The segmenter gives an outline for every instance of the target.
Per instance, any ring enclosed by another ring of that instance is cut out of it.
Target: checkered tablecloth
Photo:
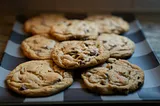
[[[23,32],[23,24],[27,18],[23,15],[21,15],[17,16],[17,19],[13,27],[13,29],[9,40],[8,41],[3,57],[0,67],[0,103],[23,103],[21,104],[30,103],[57,103],[78,102],[98,102],[102,103],[104,102],[133,101],[160,100],[160,67],[159,62],[147,41],[139,23],[139,21],[135,18],[133,14],[114,14],[113,12],[113,15],[121,16],[122,17],[130,23],[130,30],[126,33],[122,35],[125,36],[129,38],[135,42],[136,46],[135,52],[134,53],[131,58],[128,59],[130,62],[139,66],[144,70],[145,75],[145,79],[143,87],[137,91],[128,95],[116,95],[104,96],[95,94],[88,91],[83,84],[82,80],[79,73],[75,73],[75,77],[74,82],[69,88],[61,92],[51,96],[45,97],[31,98],[27,98],[20,96],[13,92],[7,89],[5,84],[4,81],[9,72],[15,68],[18,65],[23,62],[29,61],[22,53],[20,49],[20,45],[23,40],[29,36],[27,34]]]

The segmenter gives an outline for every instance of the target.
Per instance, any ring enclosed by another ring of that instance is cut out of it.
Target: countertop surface
[[[160,61],[160,14],[150,14],[144,13],[146,14],[142,14],[138,13],[140,14],[135,14],[137,18],[142,26],[142,30],[143,30],[145,35],[146,35],[147,40],[155,53]],[[0,61],[1,61],[3,54],[4,51],[8,40],[10,36],[11,31],[15,21],[15,16],[11,16],[7,15],[9,16],[1,16],[0,19]]]

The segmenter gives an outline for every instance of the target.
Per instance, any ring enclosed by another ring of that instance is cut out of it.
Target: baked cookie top
[[[62,21],[67,19],[64,17],[64,14],[41,14],[38,16],[36,16],[29,19],[24,23],[24,31],[28,33],[37,34],[49,34],[52,24],[53,25],[57,22]]]
[[[50,37],[51,36],[44,34],[40,34],[42,35],[37,35],[27,38],[23,41],[22,41],[21,45],[21,49],[22,49],[24,55],[29,58],[32,59],[51,59],[51,51],[52,51],[54,46],[57,41],[56,41]]]
[[[90,15],[84,20],[87,20],[92,21],[96,23],[98,27],[99,33],[113,33],[118,34],[126,32],[129,30],[129,25],[127,21],[126,21],[122,18],[117,16],[109,15],[110,14],[106,15],[100,14],[102,15],[96,14],[98,15]]]
[[[55,63],[59,66],[63,68],[70,69],[74,69],[87,67],[94,66],[101,63],[105,62],[109,57],[110,55],[108,51],[104,49],[104,47],[101,41],[96,41],[88,40],[86,41],[64,41],[60,43],[57,43],[54,48],[52,54],[52,58]]]
[[[135,49],[135,45],[133,41],[128,38],[124,36],[120,36],[115,34],[103,34],[97,37],[99,38],[96,39],[103,41],[103,42],[105,49],[109,50],[110,52],[110,56],[116,58],[125,58],[130,56],[134,53]]]
[[[92,91],[97,93],[106,95],[107,94],[127,94],[135,91],[143,85],[144,81],[144,74],[143,70],[139,67],[135,65],[130,63],[126,60],[117,60],[113,58],[109,58],[107,63],[103,64],[102,66],[96,67],[90,69],[85,71],[82,75],[83,80],[88,89],[89,89]]]
[[[9,88],[10,89],[15,92],[21,95],[26,96],[46,96],[54,94],[59,92],[70,86],[73,82],[73,78],[71,72],[68,72],[60,68],[51,60],[33,60],[21,64],[17,66],[14,70],[10,72],[6,78],[6,83]]]
[[[51,31],[51,35],[55,37],[56,39],[60,41],[69,40],[87,40],[96,39],[98,35],[98,29],[95,23],[90,21],[78,20],[66,20],[68,21],[63,21],[62,23],[62,21],[53,25]]]

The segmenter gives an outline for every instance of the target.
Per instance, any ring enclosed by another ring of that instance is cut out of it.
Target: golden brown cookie
[[[101,66],[92,68],[87,70],[81,75],[84,82],[88,89],[92,91],[93,92],[104,95],[113,94],[127,94],[135,91],[143,85],[144,81],[144,73],[142,69],[136,65],[130,63],[126,60],[117,60],[113,58],[109,58],[106,63]]]
[[[97,38],[98,34],[98,29],[95,23],[90,21],[76,20],[69,20],[61,22],[60,22],[53,25],[51,31],[51,35],[55,37],[56,39],[60,41],[71,40],[92,40]]]
[[[23,54],[27,57],[31,59],[51,59],[51,51],[52,51],[54,46],[57,41],[50,37],[49,35],[42,34],[40,35],[31,36],[31,37],[25,39],[21,44],[21,48],[23,52]]]
[[[32,33],[33,35],[38,34],[49,34],[50,32],[51,26],[55,24],[57,22],[61,21],[66,20],[66,19],[63,14],[41,14],[38,16],[36,16],[29,19],[24,23],[24,31],[28,33]]]
[[[124,36],[120,36],[115,34],[104,34],[100,35],[97,39],[103,41],[103,42],[105,49],[109,50],[110,52],[110,56],[114,58],[125,58],[129,57],[134,53],[135,49],[135,45],[133,41],[128,38]]]
[[[73,78],[71,73],[64,70],[60,68],[51,60],[33,60],[21,64],[17,66],[14,70],[9,73],[6,79],[6,83],[8,88],[13,91],[21,95],[26,96],[30,96],[34,97],[41,96],[48,96],[62,91],[69,87],[73,82]]]
[[[95,41],[90,40],[86,41],[64,41],[60,43],[57,43],[54,48],[51,56],[52,56],[53,61],[59,66],[63,68],[70,69],[84,68],[94,66],[103,63],[108,59],[110,55],[108,51],[109,50],[105,50],[103,45],[101,41]]]
[[[98,27],[99,33],[111,33],[120,34],[128,31],[129,29],[129,23],[122,18],[117,16],[109,15],[103,15],[98,14],[96,15],[92,15],[88,16],[85,20],[87,20],[92,21],[96,23]]]

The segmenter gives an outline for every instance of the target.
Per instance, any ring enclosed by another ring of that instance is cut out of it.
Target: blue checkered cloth
[[[46,97],[29,98],[23,97],[7,89],[7,88],[4,81],[6,77],[9,73],[12,70],[19,64],[24,62],[29,61],[23,54],[20,49],[20,45],[23,40],[29,36],[24,32],[23,31],[23,24],[27,18],[25,16],[21,15],[17,16],[17,19],[13,27],[13,29],[10,37],[7,44],[0,66],[0,103],[23,103],[21,104],[30,103],[59,103],[82,102],[91,102],[89,103],[97,102],[101,103],[116,102],[138,101],[151,100],[160,100],[160,67],[159,62],[152,49],[147,41],[139,23],[139,21],[135,18],[133,14],[119,14],[113,13],[113,15],[116,15],[121,17],[128,21],[130,25],[130,30],[122,35],[127,37],[134,41],[136,45],[136,48],[134,53],[128,60],[127,58],[128,61],[141,67],[144,71],[145,75],[145,79],[143,87],[137,91],[128,95],[120,95],[104,96],[95,94],[88,91],[83,84],[82,80],[79,75],[78,72],[75,76],[74,82],[70,87],[63,91],[54,95]]]

